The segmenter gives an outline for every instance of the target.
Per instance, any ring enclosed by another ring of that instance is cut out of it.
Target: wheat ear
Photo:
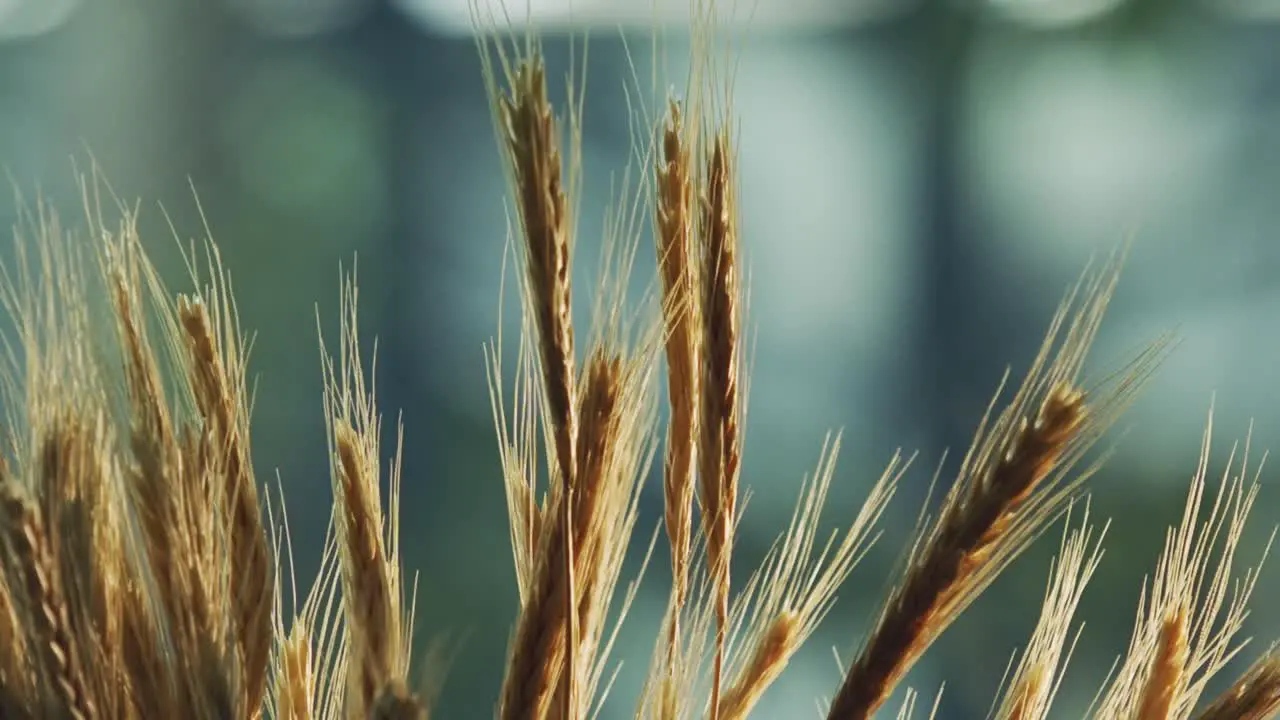
[[[703,296],[701,300],[702,337],[702,359],[701,412],[698,450],[700,493],[709,569],[715,579],[717,625],[711,699],[711,719],[715,720],[719,707],[727,633],[733,529],[736,520],[741,440],[739,433],[740,414],[739,379],[740,291],[735,173],[729,137],[724,130],[716,135],[709,154],[704,182],[699,234]]]
[[[221,512],[225,519],[230,558],[236,571],[230,573],[229,593],[241,662],[244,707],[260,709],[266,685],[271,643],[271,605],[274,587],[274,568],[259,507],[259,500],[248,447],[247,401],[243,373],[243,358],[238,349],[239,333],[222,285],[212,298],[225,303],[211,316],[205,303],[179,298],[178,315],[189,345],[191,385],[211,439],[212,459],[226,485],[219,494],[226,506]]]
[[[1225,691],[1196,716],[1197,720],[1268,720],[1280,713],[1280,655],[1273,649],[1253,665]]]
[[[501,115],[524,237],[528,295],[536,329],[547,421],[554,441],[554,464],[560,484],[555,487],[556,518],[544,536],[540,563],[519,621],[501,703],[504,719],[544,717],[556,692],[567,698],[566,712],[573,713],[573,653],[563,648],[577,646],[573,548],[577,458],[578,417],[571,304],[570,245],[567,202],[561,183],[561,163],[555,118],[546,96],[545,70],[540,55],[532,51],[510,78],[510,94],[501,98]],[[558,690],[551,687],[558,676],[562,685]]]
[[[1119,263],[1113,260],[1100,274],[1086,274],[1064,302],[1023,385],[989,430],[983,422],[936,522],[931,527],[919,555],[910,558],[903,582],[893,590],[865,646],[849,669],[828,713],[830,720],[866,720],[886,701],[895,686],[929,645],[1061,508],[1087,471],[1067,477],[1078,460],[1115,417],[1159,357],[1162,343],[1143,353],[1112,390],[1086,395],[1078,383],[1078,375],[1115,284]],[[1083,299],[1077,311],[1075,304],[1083,289]]]
[[[1206,496],[1213,424],[1212,414],[1204,432],[1199,462],[1189,487],[1180,525],[1169,530],[1150,586],[1143,588],[1131,642],[1122,664],[1096,703],[1095,720],[1120,720],[1136,717],[1147,709],[1178,719],[1189,718],[1208,682],[1243,646],[1237,636],[1248,613],[1248,602],[1258,578],[1256,567],[1234,576],[1236,555],[1250,513],[1258,493],[1257,470],[1249,470],[1249,441],[1240,449],[1234,447],[1213,499]],[[1266,558],[1269,542],[1258,563]]]
[[[834,475],[841,441],[838,434],[825,443],[815,473],[805,481],[788,528],[735,603],[735,614],[744,618],[745,640],[730,656],[729,684],[720,699],[719,716],[725,720],[744,720],[800,647],[808,640],[831,609],[837,591],[878,536],[875,525],[895,493],[898,481],[909,464],[896,454],[871,489],[857,515],[843,532],[834,532],[823,541],[818,535],[819,522]]]
[[[344,606],[347,686],[346,702],[348,717],[368,718],[380,705],[421,707],[421,701],[407,691],[404,681],[411,656],[407,627],[412,613],[403,608],[403,586],[398,549],[400,468],[403,434],[399,431],[390,476],[390,513],[384,513],[379,492],[381,419],[375,405],[373,388],[367,385],[361,367],[358,333],[358,296],[353,276],[344,281],[339,361],[326,358],[326,409],[332,439],[333,479]]]
[[[668,670],[673,676],[679,654],[680,614],[687,600],[692,549],[691,530],[698,430],[699,358],[700,336],[694,331],[701,326],[698,307],[699,293],[696,283],[700,275],[693,264],[694,222],[690,155],[683,133],[679,106],[672,100],[663,132],[662,153],[656,173],[657,195],[655,223],[663,301],[670,414],[664,470],[664,515],[666,531],[671,548],[672,576],[672,593],[668,634]]]
[[[93,720],[99,717],[97,704],[91,696],[81,656],[68,616],[66,597],[56,559],[53,554],[45,520],[29,496],[10,477],[0,487],[0,507],[5,525],[6,571],[10,583],[21,582],[26,619],[30,633],[27,641],[38,659],[36,671],[46,687],[55,691],[52,697],[45,698],[46,712],[81,720]]]
[[[1050,575],[1038,622],[995,716],[1000,720],[1043,720],[1047,717],[1059,684],[1068,663],[1077,633],[1071,633],[1073,619],[1084,592],[1103,556],[1102,543],[1109,525],[1104,525],[1094,540],[1093,527],[1089,521],[1089,505],[1086,497],[1082,516],[1078,525],[1073,528],[1069,510],[1058,555],[1050,569]]]

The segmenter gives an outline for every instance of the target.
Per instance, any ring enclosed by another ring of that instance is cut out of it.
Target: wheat
[[[737,503],[740,458],[739,339],[740,310],[735,181],[728,134],[722,130],[715,138],[707,163],[699,237],[702,253],[702,386],[698,452],[700,492],[708,562],[715,577],[717,633],[716,637],[711,701],[711,719],[718,717],[721,678],[726,642],[730,586],[730,568]]]
[[[1053,517],[1091,469],[1073,472],[1078,461],[1127,402],[1156,355],[1138,357],[1126,380],[1109,389],[1096,389],[1087,396],[1077,385],[1080,368],[1115,283],[1115,266],[1087,276],[1063,303],[1032,368],[1010,402],[990,424],[984,419],[939,516],[923,537],[922,548],[909,559],[902,583],[892,592],[866,644],[848,671],[827,715],[831,720],[869,717],[882,704],[917,658]]]
[[[691,161],[681,125],[679,106],[672,101],[663,134],[663,150],[657,171],[656,244],[661,275],[668,370],[668,387],[671,409],[664,469],[664,510],[666,531],[671,549],[672,575],[672,613],[668,631],[668,673],[673,676],[679,649],[679,614],[687,602],[692,549],[691,534],[699,414],[699,338],[694,329],[701,326],[695,287],[699,277],[693,265],[693,238]]]
[[[1069,660],[1075,637],[1071,633],[1074,617],[1085,590],[1102,558],[1101,544],[1107,531],[1105,524],[1094,541],[1092,527],[1089,522],[1089,507],[1086,501],[1079,525],[1071,530],[1070,511],[1064,526],[1063,538],[1059,553],[1050,572],[1050,579],[1042,605],[1040,617],[996,715],[1004,720],[1042,720],[1047,716],[1055,695],[1057,685]]]
[[[0,717],[99,719],[427,720],[443,670],[440,648],[413,662],[415,583],[401,565],[399,515],[402,430],[385,469],[381,418],[360,342],[356,280],[345,275],[340,288],[341,330],[334,355],[320,342],[333,502],[318,577],[299,602],[285,502],[274,502],[254,477],[247,347],[227,273],[212,239],[184,249],[191,277],[186,293],[171,293],[143,251],[135,211],[107,193],[120,220],[105,221],[103,183],[96,173],[81,184],[90,238],[79,243],[43,201],[25,212],[15,234],[18,263],[4,272],[0,299],[17,330],[4,352],[5,453],[0,453]],[[662,118],[641,117],[636,157],[645,181],[608,212],[599,283],[576,288],[594,305],[588,325],[573,322],[573,262],[580,167],[581,95],[562,113],[549,100],[546,68],[536,38],[508,45],[482,34],[479,48],[519,230],[508,239],[517,259],[521,328],[514,373],[504,373],[501,336],[485,350],[519,602],[499,696],[466,712],[513,720],[585,720],[623,702],[611,694],[619,633],[642,578],[622,580],[645,480],[661,448],[663,520],[673,581],[635,715],[656,720],[747,719],[836,605],[836,595],[879,535],[878,524],[911,460],[895,452],[857,509],[841,508],[842,528],[821,536],[819,527],[835,477],[840,434],[830,436],[801,488],[791,520],[755,572],[731,576],[735,536],[747,495],[743,461],[749,372],[744,361],[747,304],[730,76],[716,66],[709,2],[694,0],[695,55],[685,100],[666,99]],[[1089,380],[1083,366],[1126,257],[1118,252],[1068,291],[1022,381],[1008,397],[999,386],[935,518],[923,525],[825,712],[830,719],[868,718],[890,703],[914,664],[1015,558],[1058,519],[1063,533],[1033,633],[993,707],[1000,720],[1042,720],[1049,715],[1078,635],[1077,607],[1101,560],[1106,524],[1097,532],[1083,487],[1104,460],[1093,451],[1170,347],[1160,337],[1101,383]],[[1212,414],[1180,523],[1172,529],[1138,606],[1131,644],[1088,712],[1097,720],[1263,720],[1280,714],[1280,659],[1270,650],[1213,701],[1201,702],[1207,684],[1244,648],[1241,633],[1258,569],[1236,570],[1236,554],[1259,490],[1248,441],[1231,455],[1215,494],[1208,491]],[[627,291],[650,224],[658,272],[638,301]],[[903,687],[896,717],[911,718],[922,696]],[[662,387],[670,413],[658,419]]]
[[[279,662],[279,673],[276,681],[275,694],[275,710],[280,720],[310,720],[313,716],[311,697],[313,684],[310,639],[307,624],[303,621],[297,621],[285,641]]]
[[[1181,686],[1184,680],[1188,652],[1187,645],[1187,613],[1184,606],[1167,615],[1161,628],[1158,644],[1152,658],[1152,666],[1142,692],[1137,717],[1143,720],[1164,720],[1173,717],[1174,706],[1181,694]]]
[[[1246,570],[1242,577],[1233,577],[1235,558],[1250,510],[1258,494],[1257,477],[1248,474],[1248,442],[1242,452],[1233,450],[1228,466],[1204,518],[1212,424],[1210,419],[1203,436],[1200,463],[1191,482],[1181,524],[1169,533],[1150,588],[1141,599],[1130,647],[1121,666],[1102,697],[1095,716],[1099,718],[1131,717],[1148,708],[1164,706],[1164,717],[1190,718],[1209,678],[1217,674],[1243,646],[1237,638],[1247,612],[1247,604],[1257,580],[1257,569]]]
[[[390,473],[391,521],[387,522],[379,496],[381,419],[373,400],[374,392],[361,373],[357,315],[358,296],[353,276],[344,282],[342,336],[337,364],[330,357],[325,360],[327,420],[331,435],[333,478],[345,620],[345,656],[342,662],[347,674],[345,704],[349,717],[368,717],[376,707],[414,706],[421,702],[403,690],[410,660],[409,623],[412,609],[405,608],[398,548],[398,506],[402,442],[398,442]]]
[[[5,538],[8,557],[6,572],[11,579],[23,583],[24,621],[29,628],[29,641],[36,653],[35,673],[45,691],[36,701],[48,713],[70,717],[76,720],[92,720],[98,717],[97,705],[90,694],[79,647],[75,644],[69,613],[69,600],[61,581],[46,520],[30,498],[11,480],[3,486],[0,501],[8,531]]]
[[[1280,657],[1273,650],[1258,661],[1235,683],[1197,715],[1198,720],[1265,720],[1276,716],[1280,709]]]

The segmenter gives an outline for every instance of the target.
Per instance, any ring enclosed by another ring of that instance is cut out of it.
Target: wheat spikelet
[[[1264,720],[1275,717],[1280,711],[1280,658],[1273,649],[1259,660],[1229,688],[1195,716],[1200,720]]]
[[[1187,642],[1187,612],[1184,606],[1166,616],[1161,629],[1158,642],[1152,658],[1152,666],[1142,692],[1137,717],[1141,720],[1166,720],[1172,717],[1175,703],[1180,697],[1188,653]]]
[[[341,524],[343,540],[345,606],[347,610],[348,662],[352,679],[348,697],[353,717],[365,714],[372,705],[375,696],[391,674],[397,651],[397,614],[394,607],[392,581],[387,570],[386,552],[382,540],[382,519],[376,496],[376,483],[368,474],[369,459],[361,446],[361,438],[349,424],[341,423],[336,426],[335,437],[341,503],[344,511]]]
[[[311,693],[313,688],[309,633],[305,621],[296,621],[288,636],[279,660],[279,670],[275,685],[275,716],[281,720],[311,720],[313,713],[311,703]]]
[[[796,644],[797,618],[793,613],[784,611],[773,618],[755,645],[749,659],[725,693],[720,697],[719,716],[726,719],[739,720],[746,718],[751,708],[759,699],[770,684],[780,676],[786,664],[786,658]]]
[[[735,655],[729,660],[733,678],[718,710],[723,718],[744,718],[798,649],[809,638],[832,607],[835,593],[874,541],[876,523],[891,499],[907,463],[895,456],[870,491],[859,513],[842,535],[833,533],[821,546],[816,532],[835,468],[841,440],[838,435],[825,446],[812,480],[807,482],[788,529],[749,584],[754,590],[738,600],[738,612],[744,616],[746,628],[748,656]]]
[[[1037,662],[1024,677],[1020,678],[1013,691],[1008,697],[1011,703],[1008,709],[1002,712],[1003,716],[1009,720],[1029,720],[1034,717],[1037,710],[1037,705],[1047,690],[1044,667]]]
[[[1000,720],[1043,720],[1048,714],[1078,633],[1071,634],[1072,623],[1085,589],[1102,558],[1102,544],[1107,528],[1105,524],[1095,540],[1089,520],[1089,505],[1086,498],[1080,523],[1073,529],[1069,510],[1058,555],[1051,570],[1040,617],[996,714]]]
[[[346,685],[348,660],[346,646],[347,640],[342,621],[345,617],[339,592],[342,586],[342,559],[335,525],[331,516],[318,577],[298,609],[296,583],[292,578],[293,564],[287,516],[281,499],[282,524],[273,540],[278,565],[283,558],[290,562],[290,586],[295,613],[290,625],[286,626],[282,583],[277,583],[273,616],[272,690],[273,702],[268,705],[274,720],[336,720],[343,717]]]
[[[575,383],[574,339],[571,315],[571,276],[567,202],[561,184],[561,161],[556,120],[546,96],[545,70],[539,53],[527,55],[511,80],[510,96],[503,99],[503,115],[507,130],[510,156],[519,197],[520,216],[525,237],[526,263],[533,315],[536,321],[548,416],[556,444],[558,469],[565,483],[570,485],[576,461],[577,409],[574,393]]]
[[[522,333],[515,376],[512,427],[508,426],[502,367],[502,336],[498,336],[485,356],[491,406],[502,464],[503,482],[506,498],[517,589],[522,608],[527,602],[537,567],[537,545],[544,530],[545,502],[538,502],[536,489],[537,423],[539,404],[533,372],[537,362],[531,356],[530,345]]]

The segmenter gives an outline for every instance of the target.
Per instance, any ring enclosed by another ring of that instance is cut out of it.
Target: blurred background
[[[1224,472],[1232,442],[1253,430],[1254,462],[1280,431],[1280,0],[753,0],[734,10],[745,246],[752,274],[754,370],[743,481],[754,490],[741,531],[741,578],[784,528],[802,478],[814,468],[827,430],[844,428],[844,446],[826,523],[846,523],[897,447],[921,453],[883,522],[885,536],[843,589],[834,613],[760,705],[758,718],[806,716],[840,681],[832,648],[848,659],[868,626],[945,449],[947,482],[1005,368],[1024,371],[1060,298],[1089,260],[1133,239],[1129,265],[1089,366],[1096,378],[1123,365],[1142,344],[1175,330],[1182,342],[1117,429],[1115,458],[1093,482],[1092,517],[1113,518],[1104,559],[1077,617],[1087,622],[1058,702],[1064,717],[1081,714],[1128,638],[1144,574],[1153,569],[1166,526],[1177,523],[1212,402],[1217,422],[1211,476]],[[125,201],[140,198],[145,238],[176,289],[184,275],[172,236],[201,237],[206,219],[233,275],[243,326],[256,333],[251,366],[257,380],[254,439],[259,478],[283,480],[301,582],[313,577],[330,501],[316,324],[336,336],[339,269],[357,257],[366,348],[378,336],[378,397],[389,424],[400,413],[406,426],[402,541],[406,567],[419,572],[417,641],[447,638],[453,649],[440,704],[442,718],[490,718],[517,603],[482,348],[496,333],[508,206],[466,0],[0,0],[0,163],[27,197],[43,192],[74,226],[82,216],[73,170],[94,157]],[[583,143],[585,182],[577,286],[589,288],[608,202],[617,198],[634,131],[627,103],[651,89],[650,66],[682,79],[688,62],[687,7],[677,0],[531,0],[527,10],[543,32],[557,98],[582,30],[592,29]],[[961,619],[909,678],[928,699],[945,683],[941,718],[983,718],[1013,652],[1027,642],[1061,532],[1058,524]],[[630,716],[666,596],[666,549],[662,544],[619,642],[620,679],[602,719]],[[1249,658],[1280,636],[1280,568],[1270,570],[1256,589]],[[1262,494],[1240,563],[1254,565],[1280,513],[1280,489],[1264,467]],[[658,477],[650,478],[627,577],[633,574],[662,512]],[[640,252],[638,283],[653,278],[653,254]],[[502,307],[507,335],[514,339],[514,295]],[[585,323],[591,297],[578,292],[578,318]],[[0,213],[14,223],[18,205],[6,198]]]

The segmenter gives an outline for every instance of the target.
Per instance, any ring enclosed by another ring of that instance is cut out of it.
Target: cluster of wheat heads
[[[412,603],[405,600],[396,541],[398,467],[390,468],[392,507],[384,514],[379,494],[379,418],[357,360],[354,284],[344,284],[341,351],[323,363],[335,502],[319,578],[306,601],[286,614],[281,562],[290,556],[282,516],[278,524],[255,479],[250,444],[246,349],[225,272],[214,244],[204,243],[203,262],[188,262],[195,294],[170,296],[139,243],[136,214],[122,206],[120,223],[108,226],[94,201],[89,244],[66,234],[46,204],[26,214],[16,233],[18,263],[3,276],[3,302],[17,332],[5,340],[6,458],[0,469],[0,535],[0,718],[252,718],[265,712],[282,719],[339,717],[422,718],[427,711],[407,681]]]
[[[735,142],[728,88],[695,18],[694,56],[683,103],[670,98],[662,118],[641,117],[646,137],[636,154],[646,175],[646,204],[658,269],[653,301],[628,312],[625,288],[640,237],[625,207],[609,225],[606,255],[585,353],[575,348],[572,272],[580,165],[580,101],[571,75],[568,113],[558,113],[547,96],[546,67],[535,38],[512,46],[480,44],[515,206],[523,327],[512,414],[504,404],[499,351],[490,357],[520,604],[497,712],[503,720],[593,717],[609,692],[600,686],[611,653],[606,613],[617,591],[621,559],[636,522],[636,497],[658,447],[672,585],[637,717],[743,719],[831,608],[834,595],[875,536],[875,523],[891,497],[905,463],[895,455],[844,532],[819,539],[816,525],[833,473],[839,437],[828,444],[787,528],[759,569],[744,583],[729,573],[738,520],[747,382],[742,341],[746,300],[741,260]],[[1114,287],[1122,255],[1085,274],[1065,298],[1032,365],[1010,398],[998,390],[940,507],[920,529],[899,577],[824,712],[832,720],[862,720],[878,712],[926,649],[1047,525],[1066,516],[1061,554],[1053,566],[1040,621],[1019,664],[1006,679],[993,713],[1007,719],[1045,718],[1070,654],[1075,608],[1100,556],[1101,536],[1085,511],[1069,521],[1083,484],[1099,467],[1089,452],[1131,400],[1168,346],[1159,339],[1104,381],[1085,385],[1081,369]],[[1209,430],[1181,524],[1171,531],[1150,586],[1144,589],[1130,646],[1089,710],[1097,718],[1265,718],[1280,710],[1280,653],[1268,652],[1221,697],[1200,708],[1205,685],[1241,648],[1240,631],[1257,570],[1234,576],[1234,554],[1257,488],[1244,460],[1230,463],[1209,509],[1204,511]],[[665,429],[652,408],[666,384]],[[911,714],[914,694],[908,690],[900,713]],[[545,485],[539,482],[539,452],[545,453]]]
[[[90,242],[74,242],[42,203],[15,233],[19,262],[4,274],[3,301],[17,331],[4,345],[7,449],[0,470],[0,718],[377,718],[427,718],[431,691],[410,680],[412,606],[398,552],[399,454],[384,474],[372,383],[360,367],[354,281],[343,281],[341,338],[323,365],[334,504],[318,580],[299,605],[292,586],[287,524],[253,474],[246,351],[226,273],[211,241],[188,252],[193,294],[171,296],[140,245],[133,211],[108,224],[90,182],[85,187]],[[609,695],[615,632],[636,585],[621,583],[624,557],[637,523],[640,484],[659,455],[673,583],[637,717],[744,719],[831,608],[836,593],[867,549],[906,463],[895,455],[843,532],[820,537],[817,524],[833,476],[839,438],[829,441],[784,533],[757,572],[744,581],[728,572],[745,491],[739,487],[746,406],[736,160],[727,102],[697,89],[715,86],[695,71],[686,103],[670,102],[644,157],[650,201],[616,217],[584,355],[576,351],[571,282],[579,115],[569,112],[569,151],[562,155],[562,120],[548,101],[544,65],[533,42],[485,66],[517,208],[523,329],[513,386],[503,384],[500,346],[491,347],[492,392],[520,604],[499,699],[468,716],[523,720],[595,717]],[[1097,468],[1089,452],[1164,353],[1158,341],[1105,381],[1085,385],[1080,370],[1118,275],[1119,259],[1088,272],[1065,299],[1023,381],[1011,395],[998,391],[942,504],[921,529],[899,577],[824,712],[834,720],[871,717],[884,707],[916,661],[1027,544],[1064,515],[1062,540],[1033,635],[996,697],[995,716],[1008,720],[1046,717],[1070,655],[1077,604],[1100,559],[1104,527],[1091,522],[1080,486]],[[1137,611],[1131,643],[1090,709],[1091,717],[1141,720],[1269,718],[1280,708],[1280,654],[1266,652],[1217,699],[1201,703],[1206,684],[1244,645],[1239,636],[1257,571],[1236,574],[1234,555],[1258,488],[1244,461],[1231,461],[1216,488],[1209,487],[1208,429],[1180,524],[1173,528]],[[639,245],[635,219],[643,212],[650,216],[659,268],[651,304],[627,302],[626,283]],[[916,695],[907,689],[897,714],[910,715]],[[379,479],[391,485],[385,511]],[[665,385],[669,413],[657,412]]]

